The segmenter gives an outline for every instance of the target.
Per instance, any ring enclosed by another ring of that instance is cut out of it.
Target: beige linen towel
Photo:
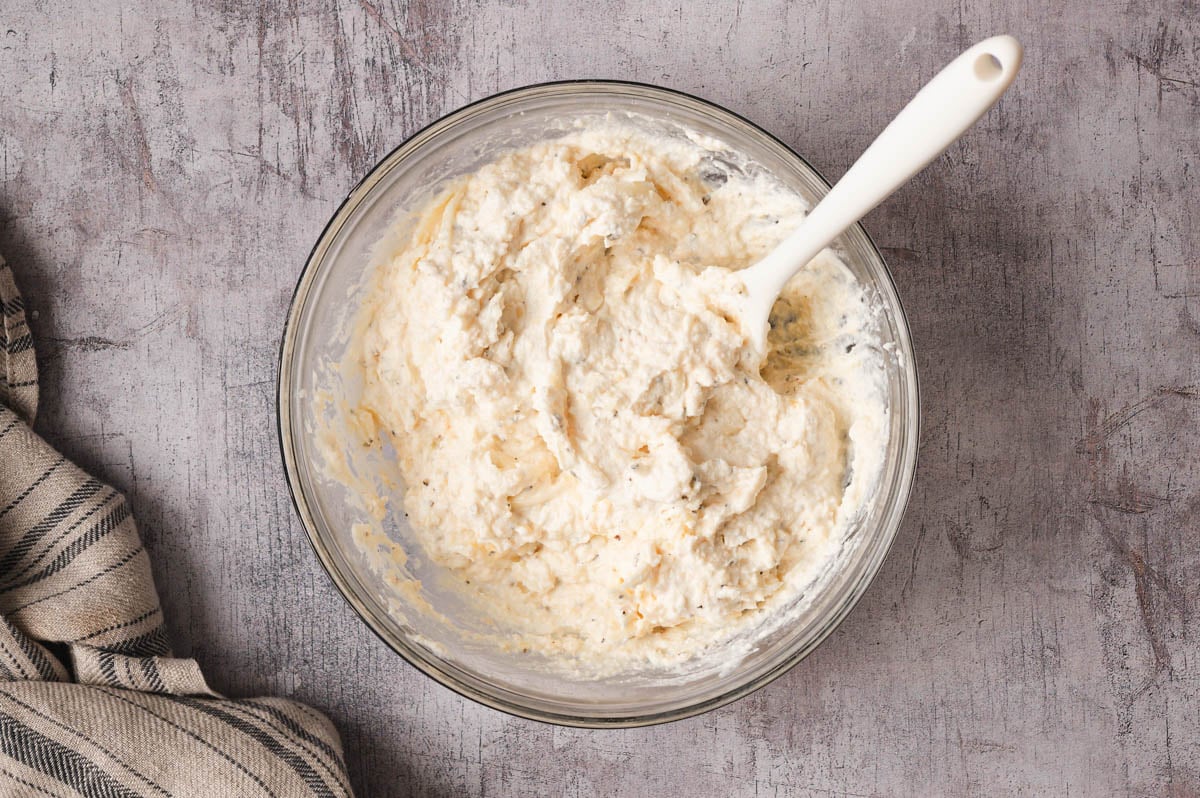
[[[225,700],[208,688],[196,662],[171,656],[146,552],[123,496],[68,462],[30,429],[39,396],[34,351],[22,301],[7,265],[0,259],[0,540],[0,796],[350,796],[338,733],[324,716],[297,702],[275,698]]]

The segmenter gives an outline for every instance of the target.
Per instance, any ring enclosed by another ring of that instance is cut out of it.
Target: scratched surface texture
[[[1192,3],[996,2],[656,2],[354,1],[87,3],[7,0],[0,9],[0,243],[34,311],[45,397],[38,428],[72,457],[129,493],[148,543],[173,638],[225,693],[290,695],[328,711],[341,729],[356,786],[362,796],[553,795],[864,796],[902,794],[1200,795],[1200,231],[1200,163],[1200,13]],[[852,616],[816,653],[775,684],[730,707],[666,727],[620,732],[568,731],[510,718],[461,699],[407,667],[357,621],[318,566],[293,515],[279,463],[272,405],[282,319],[304,258],[337,203],[378,158],[421,126],[470,100],[530,82],[592,75],[652,82],[706,96],[760,123],[837,177],[922,81],[973,40],[1004,30],[1026,42],[1026,68],[998,111],[865,222],[892,266],[916,336],[924,404],[920,471],[907,520],[881,573]]]

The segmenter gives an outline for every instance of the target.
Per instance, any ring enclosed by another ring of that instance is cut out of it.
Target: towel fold
[[[0,692],[0,794],[72,796],[351,796],[338,734],[326,717],[295,701],[273,698],[228,700],[209,689],[196,661],[172,656],[147,556],[124,496],[74,466],[30,429],[39,399],[36,360],[24,306],[8,266],[0,259]]]

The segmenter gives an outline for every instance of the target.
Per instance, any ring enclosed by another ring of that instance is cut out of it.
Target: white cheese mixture
[[[731,271],[753,264],[798,224],[806,209],[802,199],[771,179],[719,156],[717,142],[656,134],[611,121],[513,152],[446,187],[423,211],[398,250],[385,256],[352,345],[363,369],[363,398],[356,414],[394,446],[405,485],[404,508],[419,543],[521,647],[615,663],[679,663],[729,638],[793,598],[828,566],[879,474],[887,426],[878,346],[863,290],[833,253],[826,252],[791,282],[774,311],[769,356],[760,363],[736,319]]]

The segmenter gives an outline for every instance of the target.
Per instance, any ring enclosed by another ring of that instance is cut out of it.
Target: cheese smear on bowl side
[[[443,188],[382,260],[350,346],[364,381],[357,419],[367,421],[369,441],[389,440],[404,484],[403,508],[421,547],[518,648],[588,661],[594,669],[678,665],[754,627],[796,597],[828,568],[878,480],[888,427],[882,360],[870,304],[860,284],[830,250],[790,282],[773,313],[768,355],[760,360],[737,322],[732,271],[752,265],[797,226],[807,209],[804,200],[767,174],[731,160],[719,143],[699,136],[660,135],[631,124],[608,120],[510,153]]]

